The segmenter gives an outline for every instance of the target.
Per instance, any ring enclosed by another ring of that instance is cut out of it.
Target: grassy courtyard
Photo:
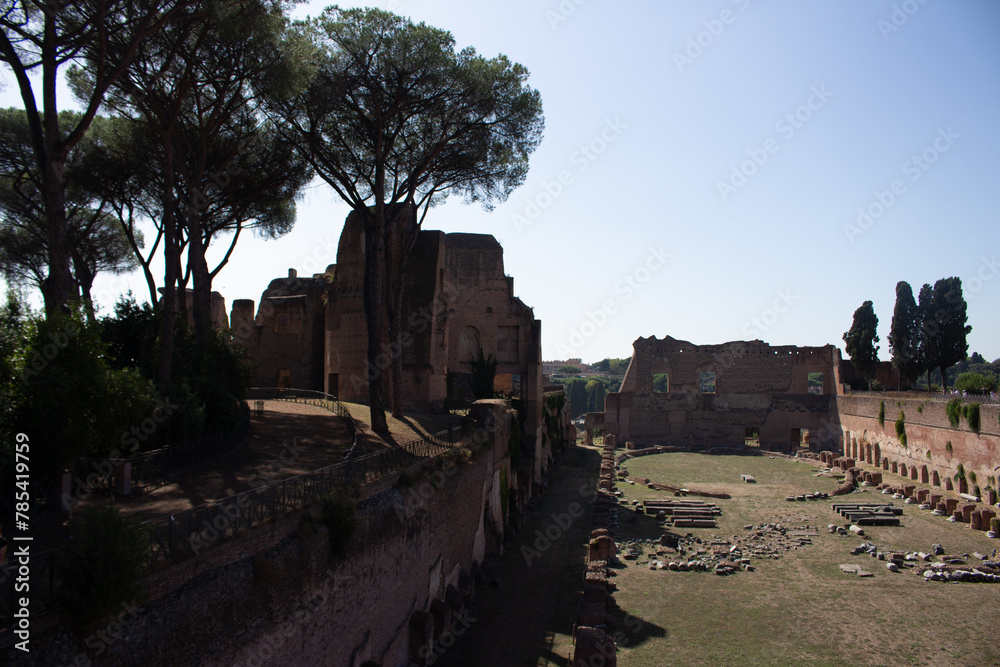
[[[619,667],[661,667],[667,665],[927,665],[976,666],[1000,664],[1000,647],[996,635],[1000,614],[1000,584],[926,582],[911,568],[894,574],[870,555],[852,556],[851,549],[863,542],[876,543],[881,551],[930,551],[932,543],[942,544],[947,555],[991,554],[1000,544],[981,533],[870,489],[837,499],[847,502],[892,502],[904,508],[900,527],[870,527],[864,537],[829,535],[827,525],[845,522],[831,507],[832,501],[786,502],[786,495],[834,491],[837,479],[817,476],[816,466],[795,460],[676,453],[635,458],[623,464],[631,474],[667,484],[728,493],[732,499],[704,498],[723,509],[717,529],[677,529],[708,540],[742,540],[749,532],[743,526],[778,522],[802,534],[815,532],[810,544],[790,549],[776,559],[753,559],[754,570],[721,577],[709,572],[684,572],[648,569],[650,559],[677,560],[675,553],[657,557],[654,547],[646,547],[642,557],[617,570],[615,600],[622,610],[635,618],[620,628]],[[625,498],[620,514],[619,543],[635,538],[657,538],[661,532],[653,519],[629,510],[630,500],[673,497],[672,493],[620,482]],[[842,572],[839,564],[858,564],[875,575],[866,579]],[[742,483],[741,474],[754,475],[757,484]],[[981,561],[969,557],[969,568]],[[646,632],[650,625],[664,631]]]

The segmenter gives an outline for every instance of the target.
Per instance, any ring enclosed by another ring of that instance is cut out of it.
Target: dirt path
[[[253,437],[245,446],[223,457],[170,475],[164,484],[136,497],[118,502],[121,509],[144,519],[154,518],[173,512],[180,512],[212,500],[236,494],[260,485],[303,473],[341,461],[351,442],[345,422],[324,408],[284,401],[265,401],[264,416],[252,416]]]
[[[504,556],[489,562],[500,584],[499,588],[479,587],[468,609],[469,630],[452,646],[441,650],[437,664],[446,667],[476,667],[569,666],[572,649],[572,631],[579,609],[600,459],[597,449],[572,448],[554,471],[547,489],[526,519],[515,542],[506,544]],[[541,538],[547,532],[556,539]]]

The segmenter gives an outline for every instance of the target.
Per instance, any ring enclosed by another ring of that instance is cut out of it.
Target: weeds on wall
[[[947,403],[946,410],[949,421],[952,427],[956,428],[959,426],[962,414],[962,407],[960,399],[956,398]]]
[[[962,411],[971,430],[976,433],[979,433],[981,424],[980,405],[977,401],[964,406],[963,411]]]
[[[895,422],[895,431],[900,443],[903,447],[907,447],[907,436],[905,430],[905,416],[903,411],[901,410],[897,419]]]
[[[959,463],[957,467],[957,471],[954,477],[954,481],[964,480],[966,477],[966,473],[963,464]]]
[[[135,519],[122,514],[111,504],[86,509],[71,520],[69,527],[73,540],[58,563],[61,581],[59,606],[75,625],[81,626],[90,621],[100,619],[119,607],[123,602],[141,600],[144,595],[142,580],[149,562],[151,538],[151,529]]]
[[[878,416],[878,420],[881,427],[884,427],[885,419],[885,406],[884,401],[880,401],[879,411]]]

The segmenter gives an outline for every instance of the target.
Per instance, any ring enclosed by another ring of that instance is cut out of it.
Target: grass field
[[[754,570],[723,577],[713,573],[650,570],[646,564],[653,551],[617,570],[615,600],[631,618],[619,628],[619,667],[660,667],[668,665],[940,665],[977,667],[1000,664],[1000,584],[926,582],[911,568],[894,574],[869,555],[851,556],[851,549],[865,541],[877,544],[880,550],[929,551],[934,543],[942,544],[947,554],[992,553],[1000,544],[961,524],[953,524],[914,505],[903,505],[902,527],[867,527],[865,537],[831,535],[826,525],[845,521],[830,508],[833,501],[786,502],[786,495],[833,491],[838,480],[813,476],[818,470],[807,462],[761,457],[727,457],[680,453],[635,458],[624,463],[630,474],[669,484],[730,493],[732,499],[704,499],[722,508],[718,529],[678,529],[704,538],[730,539],[747,535],[743,525],[780,522],[791,528],[819,528],[810,545],[791,550],[778,560],[754,559]],[[622,507],[618,541],[658,537],[661,531],[652,519]],[[627,502],[634,499],[672,497],[671,493],[619,482]],[[900,502],[871,489],[841,498],[848,502]],[[859,564],[875,575],[864,579],[841,571],[839,564]],[[743,484],[740,474],[753,474],[758,484]]]

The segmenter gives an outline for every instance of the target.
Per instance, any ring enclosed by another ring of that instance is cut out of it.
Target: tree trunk
[[[56,104],[57,71],[59,64],[56,59],[56,24],[54,15],[45,15],[42,51],[43,116],[40,124],[44,126],[44,136],[41,140],[45,154],[39,156],[47,227],[49,273],[42,288],[47,316],[51,316],[57,312],[65,312],[74,291],[70,266],[70,254],[65,206],[64,174],[67,151],[60,144],[59,114]]]
[[[43,294],[47,316],[51,316],[57,312],[65,311],[73,293],[73,283],[70,268],[70,255],[68,246],[63,177],[64,173],[64,164],[50,155],[45,163],[46,173],[43,185],[45,198],[49,273],[43,285]]]
[[[357,212],[364,217],[365,263],[363,299],[366,318],[368,341],[367,348],[367,379],[369,387],[369,398],[371,425],[373,430],[380,433],[388,433],[388,427],[386,419],[382,381],[383,375],[382,362],[379,358],[384,329],[383,322],[384,299],[383,295],[385,241],[385,218],[384,205],[377,205],[374,217],[366,208],[362,208]]]
[[[389,311],[389,331],[391,359],[391,402],[392,416],[398,419],[403,418],[403,376],[402,309],[405,272],[408,259],[416,243],[419,228],[416,224],[415,213],[407,204],[398,205],[392,216],[390,238],[398,232],[401,236],[400,247],[400,255],[396,260],[391,286],[392,292]],[[402,226],[399,225],[399,216],[402,216]]]
[[[199,221],[200,216],[197,211],[193,210],[188,213],[188,265],[193,281],[193,320],[196,337],[199,342],[203,344],[207,339],[211,330],[211,281],[208,269]]]
[[[176,312],[176,297],[177,269],[179,261],[179,251],[177,247],[173,198],[174,177],[172,139],[169,133],[163,135],[164,143],[164,164],[162,201],[163,219],[164,265],[164,290],[160,302],[162,311],[160,356],[158,374],[158,384],[161,391],[166,391],[171,378]]]
[[[88,322],[92,324],[96,321],[95,312],[91,293],[94,280],[95,274],[90,268],[84,260],[74,253],[73,258],[74,271],[85,310]]]
[[[944,366],[940,366],[939,369],[941,373],[942,381],[942,392],[945,393],[947,392],[947,386],[946,369]]]

